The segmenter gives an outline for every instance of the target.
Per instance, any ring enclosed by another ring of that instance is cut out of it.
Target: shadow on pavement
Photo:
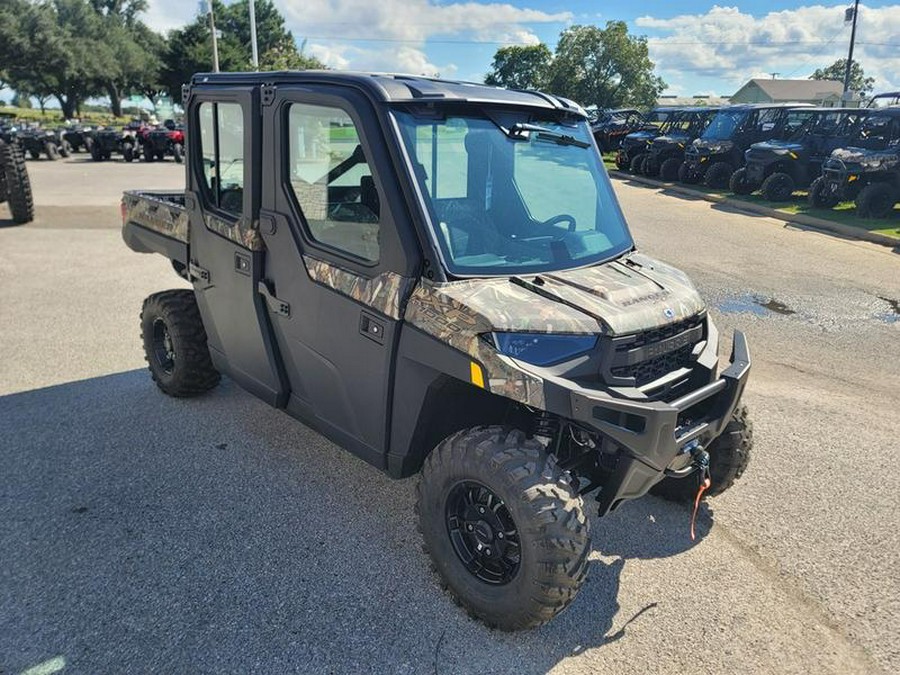
[[[566,657],[627,638],[629,626],[657,607],[653,601],[627,617],[619,617],[619,578],[628,559],[669,557],[690,548],[687,510],[650,497],[592,523],[595,548],[589,580],[571,608],[545,627],[527,633],[509,634],[493,631],[472,620],[441,591],[422,551],[413,516],[414,481],[393,481],[281,413],[248,396],[227,380],[214,392],[198,399],[174,400],[160,394],[143,371],[132,371],[0,397],[0,551],[4,552],[0,578],[0,672],[18,672],[54,657],[64,658],[68,672],[227,671],[544,673]],[[710,511],[701,518],[701,535],[710,530]]]

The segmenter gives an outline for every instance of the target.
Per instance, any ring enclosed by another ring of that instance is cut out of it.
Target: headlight
[[[488,339],[500,353],[539,366],[546,366],[564,361],[591,350],[595,347],[597,340],[597,335],[570,335],[500,332],[489,333]]]
[[[729,141],[724,141],[706,146],[710,154],[721,154],[729,152],[733,148],[733,143]]]

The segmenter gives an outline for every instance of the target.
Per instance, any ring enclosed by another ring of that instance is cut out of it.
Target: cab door
[[[418,261],[417,247],[376,110],[364,96],[346,88],[322,85],[307,87],[280,85],[263,98],[272,101],[264,110],[264,207],[259,224],[267,252],[265,274],[261,287],[290,386],[287,410],[377,466],[384,468],[392,397],[392,373],[406,299],[411,291]]]
[[[187,107],[188,122],[187,187],[184,201],[190,217],[190,275],[208,339],[208,344],[214,365],[244,388],[272,405],[283,406],[287,396],[287,386],[280,365],[264,301],[257,292],[265,253],[256,223],[259,206],[259,163],[260,143],[259,124],[253,124],[259,115],[258,91],[251,87],[225,87],[219,86],[194,86]]]

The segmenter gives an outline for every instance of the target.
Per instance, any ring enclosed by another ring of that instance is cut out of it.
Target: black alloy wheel
[[[153,354],[158,366],[165,374],[170,375],[174,372],[176,356],[172,339],[165,321],[161,318],[156,318],[153,324],[152,331],[152,344]]]
[[[515,577],[521,564],[521,545],[516,525],[508,508],[502,500],[487,487],[475,481],[462,481],[451,489],[446,506],[446,524],[453,548],[462,563],[473,576],[486,583],[496,585],[508,584]]]

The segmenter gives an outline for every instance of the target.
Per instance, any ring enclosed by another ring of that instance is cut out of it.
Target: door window
[[[377,262],[379,258],[380,197],[356,127],[348,114],[339,108],[304,104],[291,104],[288,117],[289,177],[291,187],[313,240],[368,262]]]
[[[201,152],[204,182],[209,198],[216,207],[240,216],[243,209],[244,165],[244,128],[243,111],[240,104],[228,102],[202,102],[199,108],[199,121]]]

